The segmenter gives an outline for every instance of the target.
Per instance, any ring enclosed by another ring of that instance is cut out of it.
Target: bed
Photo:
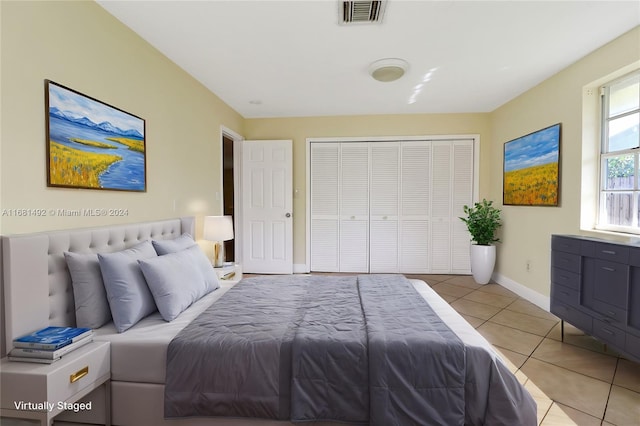
[[[9,348],[13,338],[46,325],[75,325],[75,307],[71,280],[65,259],[64,252],[87,253],[117,252],[147,240],[173,240],[186,233],[194,235],[194,218],[188,217],[154,222],[3,237],[6,341]],[[169,323],[157,312],[152,313],[124,332],[118,333],[113,322],[95,329],[95,339],[109,341],[111,345],[111,420],[114,425],[178,425],[183,426],[230,425],[273,425],[300,424],[280,419],[191,416],[178,418],[164,418],[165,384],[167,380],[167,350],[180,332],[187,329],[206,310],[220,311],[224,300],[236,297],[252,285],[253,279],[241,282],[236,288],[222,281],[219,288],[201,298]],[[423,281],[410,280],[410,291],[419,295],[420,303],[426,302],[463,347],[464,378],[467,403],[472,415],[467,414],[458,424],[536,424],[536,403],[517,381],[487,341],[479,334]],[[99,424],[105,420],[91,417],[91,412],[82,417],[67,415],[59,416],[61,421],[76,421]],[[296,280],[308,280],[307,276],[282,277],[292,289],[300,287]],[[332,419],[317,421],[306,418],[305,423],[313,425],[345,424]],[[419,421],[400,422],[394,424],[424,424]],[[99,405],[103,398],[95,397],[92,402]],[[279,277],[269,277],[270,281],[277,281]],[[315,282],[309,288],[321,287]],[[443,413],[448,410],[441,403]]]

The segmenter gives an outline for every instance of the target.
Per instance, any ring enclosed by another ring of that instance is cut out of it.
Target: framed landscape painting
[[[558,206],[559,200],[560,164],[559,160],[560,156],[561,124],[559,123],[507,142],[504,145],[503,204],[508,205],[539,206]]]
[[[45,80],[47,167],[47,185],[53,187],[79,188],[146,192],[146,167],[145,120],[49,80]]]

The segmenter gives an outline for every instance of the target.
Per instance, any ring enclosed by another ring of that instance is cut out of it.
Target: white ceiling
[[[640,24],[640,1],[427,1],[389,0],[381,24],[359,24],[347,26],[339,24],[339,0],[296,1],[246,0],[224,1],[122,1],[98,0],[99,4],[213,92],[245,118],[373,114],[490,112],[601,46]],[[411,65],[408,71],[398,82],[378,83],[368,75],[369,63],[387,57],[403,58]],[[409,103],[413,94],[416,102]]]

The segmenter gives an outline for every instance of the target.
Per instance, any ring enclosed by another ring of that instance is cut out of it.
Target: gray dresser
[[[552,235],[551,272],[551,312],[560,318],[601,341],[626,357],[640,362],[640,245],[626,244],[579,236],[559,235]]]

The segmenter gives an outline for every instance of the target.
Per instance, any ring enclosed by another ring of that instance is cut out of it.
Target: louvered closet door
[[[320,144],[311,144],[311,265],[312,271],[339,272],[339,165],[340,143],[322,143]]]
[[[370,145],[371,158],[370,181],[370,273],[388,273],[399,272],[399,214],[398,216],[400,193],[400,144],[396,142],[385,143],[377,142]]]
[[[469,236],[464,224],[459,218],[463,213],[463,206],[473,204],[473,140],[429,140],[431,141],[311,143],[311,267],[312,271],[431,273],[469,273]]]
[[[451,172],[452,168],[452,156],[451,143],[447,141],[433,141],[432,146],[432,162],[431,191],[433,195],[431,206],[431,240],[430,244],[431,264],[430,272],[435,273],[448,273],[451,269],[451,244],[452,192]]]
[[[431,189],[433,196],[431,207],[431,239],[430,243],[431,257],[431,273],[470,273],[469,256],[469,236],[464,225],[459,217],[464,215],[462,206],[472,204],[473,176],[473,140],[460,140],[458,141],[432,141],[432,147],[433,151]]]
[[[430,257],[429,253],[430,233],[430,220],[429,213],[431,201],[431,143],[426,141],[418,141],[414,142],[402,142],[401,147],[401,188],[400,217],[399,223],[400,227],[400,273],[426,273],[430,271]]]
[[[451,242],[452,246],[451,253],[451,273],[470,274],[470,235],[464,223],[458,218],[465,215],[463,209],[464,205],[471,205],[473,198],[473,140],[461,140],[453,142],[452,148],[453,150],[452,197],[452,231]]]
[[[339,271],[344,272],[369,272],[369,143],[341,143],[340,156],[340,193],[339,264]]]

